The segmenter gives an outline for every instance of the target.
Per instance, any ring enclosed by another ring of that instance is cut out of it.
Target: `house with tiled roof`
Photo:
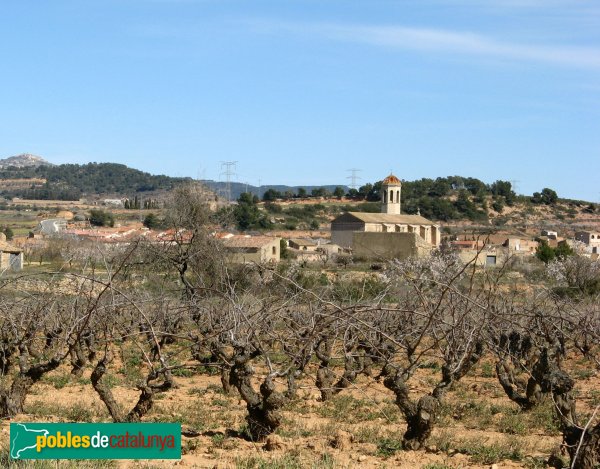
[[[229,260],[236,263],[275,263],[280,261],[280,242],[281,238],[265,236],[259,236],[237,235],[222,240],[224,246]]]

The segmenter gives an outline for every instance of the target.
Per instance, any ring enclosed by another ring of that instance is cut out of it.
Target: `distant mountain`
[[[14,156],[8,157],[4,159],[0,159],[0,169],[5,169],[10,167],[19,168],[23,168],[45,166],[53,166],[51,163],[39,156],[31,154],[22,154]]]

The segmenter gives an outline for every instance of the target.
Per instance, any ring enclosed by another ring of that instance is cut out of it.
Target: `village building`
[[[476,251],[481,249],[485,244],[484,240],[479,239],[475,240],[453,240],[448,242],[448,246],[453,249],[458,251],[463,250],[471,250]]]
[[[317,251],[318,243],[312,240],[308,239],[293,238],[288,241],[288,246],[293,249],[296,249],[302,251],[308,251],[313,252]]]
[[[575,233],[575,239],[583,243],[587,246],[587,252],[592,254],[596,254],[600,253],[600,232],[594,231],[579,231]]]
[[[483,267],[488,268],[500,265],[505,262],[509,255],[506,249],[497,246],[490,245],[477,249],[462,249],[457,252],[459,259],[466,264],[473,264],[479,267]]]
[[[265,236],[234,236],[222,240],[224,246],[228,257],[229,261],[236,263],[275,263],[280,261],[280,238]]]
[[[542,235],[540,236],[545,236],[549,239],[557,239],[558,237],[558,233],[559,232],[545,229],[542,229],[540,234]]]
[[[371,258],[404,258],[427,255],[434,249],[439,247],[441,239],[441,234],[439,225],[419,215],[405,215],[401,213],[401,181],[391,173],[382,183],[382,213],[347,212],[334,219],[331,225],[331,242],[343,248],[351,249],[353,254],[358,257]]]
[[[554,248],[558,247],[559,241],[558,239],[551,238],[547,236],[539,236],[534,239],[539,243],[544,243],[548,245],[549,247]]]
[[[106,206],[111,206],[116,208],[120,208],[124,207],[124,203],[123,199],[102,199],[102,204]]]
[[[0,233],[0,272],[3,272],[7,270],[18,271],[22,270],[23,266],[23,250],[7,242],[5,233]]]
[[[538,242],[534,240],[530,239],[523,238],[516,236],[509,236],[502,245],[505,247],[512,253],[524,255],[522,254],[534,255],[538,246]]]

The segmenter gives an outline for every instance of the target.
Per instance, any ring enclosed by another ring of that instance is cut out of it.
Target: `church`
[[[382,181],[382,213],[346,212],[333,220],[331,225],[332,243],[351,250],[357,258],[386,259],[395,258],[404,259],[409,257],[429,255],[432,250],[438,248],[441,240],[439,225],[419,215],[402,215],[401,210],[401,182],[395,175],[391,174]]]

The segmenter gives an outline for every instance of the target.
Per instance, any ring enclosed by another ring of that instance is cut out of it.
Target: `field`
[[[521,468],[542,468],[551,454],[560,455],[561,437],[550,399],[531,412],[523,412],[507,399],[497,381],[492,360],[484,360],[470,376],[456,386],[448,395],[439,423],[425,451],[405,451],[400,447],[406,423],[394,403],[392,393],[380,384],[362,378],[326,403],[320,402],[319,392],[308,375],[300,384],[298,396],[284,412],[284,423],[266,443],[251,442],[243,437],[245,407],[236,393],[225,395],[218,375],[207,374],[207,369],[186,369],[176,377],[174,389],[162,395],[144,421],[181,422],[185,435],[182,440],[183,457],[181,462],[100,464],[96,467],[296,468],[387,467],[442,469],[447,468],[486,468],[495,463],[500,467]],[[90,368],[79,378],[70,374],[66,366],[46,376],[31,392],[23,414],[15,416],[14,421],[111,421],[107,411],[91,386],[89,379]],[[137,394],[133,384],[144,373],[139,367],[140,357],[127,351],[125,364],[119,362],[109,380],[118,400],[126,407],[134,404]],[[568,364],[575,374],[583,377],[576,390],[582,411],[587,412],[600,403],[600,376],[585,363],[574,359]],[[435,365],[431,364],[417,372],[414,392],[425,390],[434,377]],[[4,446],[8,440],[8,421],[3,421],[2,428]],[[57,467],[69,467],[65,462]]]

